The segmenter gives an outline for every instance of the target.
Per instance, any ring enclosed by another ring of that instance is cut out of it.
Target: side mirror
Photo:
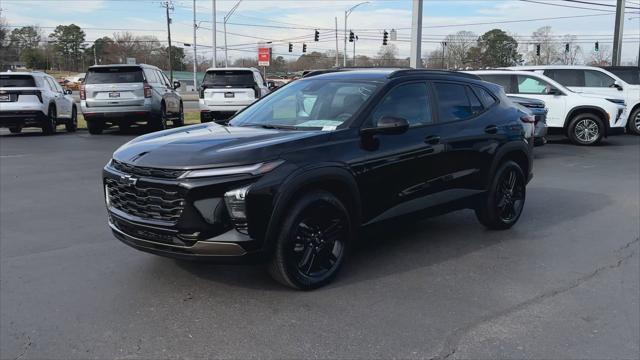
[[[68,89],[66,89],[65,91],[64,89],[64,94],[67,95],[71,95],[73,94],[72,90]]]
[[[610,86],[613,87],[619,90],[619,91],[623,91],[623,87],[621,82],[619,80],[615,80],[613,84]]]
[[[174,90],[180,88],[181,86],[180,82],[176,81],[175,82],[174,80],[173,85]]]
[[[376,125],[376,127],[362,129],[361,132],[363,134],[389,134],[389,135],[405,133],[409,128],[409,124],[407,120],[399,117],[385,116],[380,119]]]
[[[269,90],[273,90],[276,86],[274,82],[272,81],[268,81],[267,84],[267,86]]]
[[[556,88],[554,87],[549,87],[546,92],[549,95],[562,95],[562,92]]]

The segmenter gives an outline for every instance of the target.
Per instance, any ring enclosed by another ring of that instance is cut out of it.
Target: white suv
[[[628,111],[627,128],[630,133],[640,135],[640,85],[629,84],[614,74],[604,69],[596,67],[586,66],[545,65],[547,66],[532,66],[516,67],[511,69],[533,71],[544,75],[558,82],[574,91],[585,93],[597,94],[609,97],[612,96],[624,98],[626,102]]]
[[[74,132],[77,127],[77,109],[70,90],[63,90],[54,78],[44,73],[36,72],[0,72],[0,127],[8,127],[11,133],[20,133],[24,127],[40,127],[45,134],[54,134],[58,125],[65,124],[67,132]]]
[[[528,71],[502,70],[469,71],[487,81],[501,85],[508,95],[514,95],[543,100],[548,108],[547,123],[550,133],[560,132],[567,136],[573,143],[581,145],[592,145],[597,143],[604,137],[624,132],[627,118],[625,100],[619,97],[594,95],[574,92],[555,81],[541,74]]]
[[[211,121],[224,122],[233,115],[267,94],[270,92],[265,81],[259,71],[254,68],[210,68],[206,72],[201,86],[199,90],[199,104],[202,123]]]

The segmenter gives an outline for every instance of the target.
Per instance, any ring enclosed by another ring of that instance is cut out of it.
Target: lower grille
[[[173,222],[177,222],[183,212],[184,206],[184,199],[180,197],[178,191],[168,191],[163,189],[151,187],[146,187],[120,182],[114,179],[107,179],[106,184],[108,192],[109,205],[127,214],[142,218],[149,219]]]
[[[138,238],[164,244],[170,245],[185,246],[189,247],[195,244],[196,240],[192,239],[186,239],[182,236],[174,233],[164,232],[143,227],[130,225],[125,221],[123,221],[112,215],[111,221],[117,228],[126,234]]]

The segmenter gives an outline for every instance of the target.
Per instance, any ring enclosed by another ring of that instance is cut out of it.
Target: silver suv
[[[182,126],[184,122],[183,104],[180,96],[175,90],[181,85],[176,81],[172,85],[166,75],[157,67],[143,64],[133,65],[103,65],[93,66],[88,69],[84,82],[80,89],[81,107],[90,134],[100,134],[107,126],[118,125],[122,131],[134,123],[141,121],[146,122],[153,130],[162,130],[166,128],[170,120],[174,126]]]
[[[63,90],[54,78],[47,74],[38,72],[0,72],[0,127],[8,127],[11,133],[20,133],[23,127],[40,127],[46,135],[55,133],[57,125],[65,124],[66,131],[73,132],[77,129],[77,109],[71,94],[71,90]]]

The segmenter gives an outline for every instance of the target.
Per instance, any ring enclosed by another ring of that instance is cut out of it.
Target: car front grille
[[[109,205],[127,214],[142,218],[172,222],[177,222],[182,214],[184,207],[184,200],[180,195],[178,191],[171,191],[159,188],[142,186],[119,181],[114,179],[106,179],[106,185],[108,193]]]
[[[116,160],[112,160],[111,166],[115,169],[121,172],[129,174],[149,177],[158,178],[163,178],[174,179],[179,177],[186,172],[182,170],[164,169],[145,167],[141,167],[128,164]]]

